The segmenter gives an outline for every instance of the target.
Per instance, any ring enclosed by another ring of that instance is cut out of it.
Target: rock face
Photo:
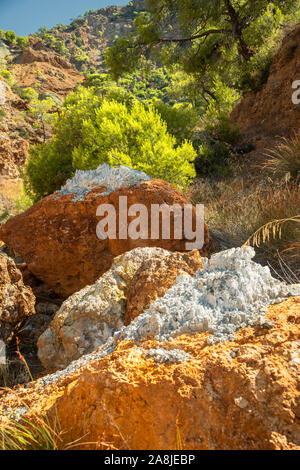
[[[251,261],[255,253],[251,247],[229,250],[213,256],[210,261],[204,257],[202,261],[196,253],[174,254],[161,249],[147,248],[136,249],[117,258],[109,271],[102,276],[94,285],[88,286],[65,301],[49,327],[38,341],[39,357],[45,367],[49,370],[63,369],[73,360],[77,359],[103,345],[103,353],[108,354],[115,349],[119,341],[132,341],[137,342],[152,338],[158,341],[164,341],[183,334],[194,334],[204,331],[210,333],[209,342],[217,342],[233,339],[236,331],[250,325],[270,326],[266,320],[265,315],[267,306],[281,298],[300,294],[300,287],[292,288],[272,278],[269,270]],[[141,288],[145,296],[141,297]]]
[[[35,298],[30,287],[24,286],[24,285],[21,273],[16,267],[12,259],[2,255],[0,255],[0,340],[8,343],[13,334],[28,317],[34,314]]]
[[[185,450],[300,450],[300,399],[299,382],[300,378],[299,351],[300,298],[294,298],[268,309],[267,320],[273,324],[273,328],[249,327],[239,331],[233,341],[209,345],[205,333],[179,337],[162,343],[151,341],[140,343],[122,342],[112,354],[101,359],[101,352],[86,357],[86,363],[79,363],[58,374],[46,377],[23,388],[18,388],[14,394],[2,392],[0,403],[0,418],[4,424],[8,411],[15,417],[23,413],[25,419],[34,420],[34,414],[59,420],[66,443],[82,438],[82,442],[95,442],[91,449],[107,449],[103,442],[111,443],[116,449],[147,450],[178,450],[177,436],[179,432]]]
[[[95,350],[106,342],[114,333],[123,327],[126,308],[126,297],[129,284],[139,267],[146,262],[154,262],[169,256],[169,252],[159,248],[137,248],[115,259],[109,271],[104,274],[94,285],[88,286],[74,294],[65,301],[47,330],[41,336],[38,341],[38,355],[45,368],[49,370],[63,369],[72,361]]]
[[[184,236],[180,239],[174,239],[174,215],[171,213],[171,234],[170,239],[162,239],[161,230],[161,219],[159,239],[152,240],[149,228],[149,239],[120,239],[118,230],[120,214],[124,215],[124,210],[119,210],[119,196],[127,197],[128,207],[138,203],[144,205],[148,211],[148,223],[151,228],[151,208],[153,204],[170,206],[176,203],[181,207],[189,203],[182,194],[171,185],[161,180],[151,180],[141,183],[139,178],[136,186],[132,186],[130,178],[130,186],[126,187],[128,169],[126,169],[126,181],[120,181],[120,189],[108,191],[104,181],[99,178],[98,183],[94,180],[93,185],[88,194],[84,196],[79,195],[75,184],[74,192],[62,194],[56,193],[47,197],[32,207],[28,211],[9,220],[0,230],[0,239],[22,256],[31,272],[39,279],[43,281],[57,293],[63,297],[67,297],[87,285],[92,284],[110,268],[114,258],[137,247],[159,247],[172,251],[185,251],[187,241]],[[105,204],[110,204],[116,209],[117,219],[117,239],[100,240],[96,234],[96,228],[100,218],[96,216],[97,208]],[[207,255],[209,248],[209,236],[206,224],[204,230],[204,244],[201,254]],[[196,217],[196,211],[193,207],[193,221]],[[128,217],[128,225],[135,217]],[[90,181],[90,172],[87,179]]]
[[[65,59],[60,55],[49,49],[37,38],[30,38],[28,47],[23,51],[16,48],[3,46],[0,42],[0,58],[4,69],[9,69],[12,75],[10,80],[6,81],[4,78],[0,78],[0,175],[13,179],[20,176],[20,167],[26,163],[30,144],[42,143],[44,139],[43,131],[37,125],[36,119],[29,111],[29,103],[21,98],[17,92],[12,92],[18,87],[22,89],[29,87],[38,88],[40,100],[50,96],[56,105],[61,106],[65,96],[73,90],[79,82],[83,80],[83,76]],[[46,136],[50,138],[52,134],[52,127],[46,124]],[[6,60],[7,56],[13,58],[12,63],[8,64]],[[17,87],[12,87],[12,80]]]
[[[136,273],[131,282],[128,290],[126,311],[124,324],[127,325],[134,319],[142,313],[159,297],[163,297],[169,288],[172,287],[176,280],[178,275],[183,274],[187,274],[193,276],[198,270],[203,268],[199,253],[197,250],[187,253],[176,253],[156,259],[151,259],[144,262]]]
[[[292,95],[296,90],[292,88],[293,81],[299,80],[300,72],[299,54],[300,52],[300,28],[299,26],[288,34],[285,38],[280,49],[274,57],[267,82],[260,91],[247,93],[242,99],[240,103],[234,108],[232,115],[232,120],[239,125],[243,137],[254,142],[258,148],[269,148],[274,145],[274,138],[280,136],[288,137],[294,130],[299,129],[300,117],[300,105],[293,104]]]

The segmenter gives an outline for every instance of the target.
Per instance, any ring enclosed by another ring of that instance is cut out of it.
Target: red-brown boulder
[[[58,294],[63,297],[67,297],[86,286],[93,283],[105,272],[109,269],[114,258],[137,247],[160,247],[170,251],[186,251],[186,243],[191,241],[184,238],[175,240],[173,236],[172,224],[174,220],[171,214],[171,239],[146,240],[118,239],[119,213],[119,196],[128,196],[128,207],[137,203],[145,205],[148,210],[149,218],[149,227],[151,227],[151,204],[184,205],[189,203],[185,197],[170,184],[160,180],[149,180],[134,187],[123,187],[108,194],[101,194],[106,190],[101,187],[94,187],[83,200],[74,200],[74,195],[67,194],[62,196],[58,193],[53,194],[45,198],[36,204],[27,211],[11,219],[0,228],[0,239],[22,256],[30,271],[39,279],[43,281]],[[115,207],[117,215],[117,239],[100,240],[96,234],[96,228],[100,218],[96,216],[97,207],[103,204],[111,204]],[[205,224],[204,245],[200,253],[203,257],[208,254],[209,242],[209,232]],[[196,209],[193,207],[193,221],[196,217]],[[135,218],[128,216],[128,223]]]

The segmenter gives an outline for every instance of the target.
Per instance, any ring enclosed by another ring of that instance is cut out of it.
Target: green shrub
[[[210,176],[226,176],[230,173],[231,167],[230,169],[231,159],[232,155],[228,147],[222,142],[216,142],[206,143],[201,144],[198,150],[198,155],[195,161],[195,166],[198,177],[199,176],[205,177]]]
[[[162,101],[157,99],[150,100],[150,102],[161,116],[163,120],[167,123],[168,131],[174,135],[179,142],[186,139],[192,139],[196,125],[199,123],[199,119],[195,110],[191,104],[185,103],[178,103],[172,106]]]
[[[15,82],[13,76],[11,72],[7,70],[0,70],[0,74],[7,82],[11,87],[13,86]]]
[[[230,121],[229,117],[223,112],[217,112],[214,116],[210,116],[210,119],[208,119],[205,126],[205,130],[208,132],[216,139],[229,144],[234,144],[239,136],[239,128],[237,125],[233,125]]]
[[[8,43],[12,44],[16,42],[16,34],[12,31],[6,31],[4,35],[5,39]]]
[[[25,37],[19,36],[16,38],[16,42],[19,48],[24,49],[28,44],[28,37]]]
[[[176,139],[168,133],[166,124],[152,106],[146,107],[141,103],[136,101],[130,106],[120,102],[99,97],[93,89],[80,88],[77,92],[69,94],[65,102],[60,119],[56,122],[54,139],[42,146],[35,146],[31,151],[26,171],[25,182],[27,193],[33,196],[36,200],[60,188],[67,178],[71,177],[76,169],[86,170],[97,168],[100,164],[107,163],[114,167],[124,165],[145,172],[155,178],[165,179],[177,186],[184,187],[195,174],[193,163],[196,155],[192,145],[187,140],[178,146]]]

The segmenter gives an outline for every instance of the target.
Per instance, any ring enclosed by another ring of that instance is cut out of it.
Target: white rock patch
[[[161,364],[165,364],[165,363],[169,364],[185,362],[193,357],[184,351],[179,349],[168,350],[161,347],[156,347],[158,348],[153,348],[146,350],[142,348],[137,349],[147,357],[145,358],[151,358],[157,363]]]
[[[273,278],[268,267],[264,267],[252,261],[256,251],[250,247],[242,247],[215,254],[210,260],[203,259],[204,269],[198,271],[194,277],[187,275],[182,275],[178,277],[176,282],[163,297],[156,300],[147,311],[138,317],[128,326],[114,335],[120,340],[126,339],[139,340],[151,337],[159,341],[164,341],[180,335],[206,331],[210,333],[210,341],[214,343],[233,339],[237,330],[250,326],[268,324],[265,315],[268,306],[294,295],[300,295],[300,287],[293,288]]]
[[[161,342],[183,334],[194,334],[205,331],[210,333],[210,341],[214,343],[234,339],[236,331],[246,327],[256,325],[271,326],[265,315],[269,305],[280,302],[291,296],[300,296],[300,285],[289,286],[273,278],[268,267],[264,267],[251,261],[255,254],[254,249],[249,247],[231,249],[214,255],[210,260],[203,258],[204,269],[197,272],[195,276],[184,275],[178,276],[176,283],[171,287],[163,297],[156,300],[151,307],[138,317],[128,326],[115,333],[99,351],[82,357],[72,363],[65,369],[41,379],[42,386],[53,382],[93,360],[99,359],[113,352],[119,341],[126,340],[142,341],[153,338]],[[189,356],[184,351],[176,350],[168,351],[159,347],[148,351],[140,348],[141,352],[153,357],[156,361],[171,362],[188,360]]]
[[[112,168],[106,164],[102,164],[95,170],[83,171],[77,170],[74,177],[71,179],[67,180],[66,184],[58,192],[58,194],[63,195],[75,194],[74,200],[82,200],[89,194],[94,187],[101,186],[106,188],[106,191],[100,194],[107,195],[123,186],[128,187],[135,187],[142,183],[151,179],[149,176],[142,172],[123,166],[116,168]]]

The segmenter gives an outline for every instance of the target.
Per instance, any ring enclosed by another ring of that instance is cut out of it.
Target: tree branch
[[[212,34],[231,34],[234,32],[230,29],[211,29],[209,30],[199,34],[193,35],[189,37],[185,38],[169,38],[161,39],[158,41],[159,43],[164,42],[187,42],[195,40],[195,39],[204,38]]]

